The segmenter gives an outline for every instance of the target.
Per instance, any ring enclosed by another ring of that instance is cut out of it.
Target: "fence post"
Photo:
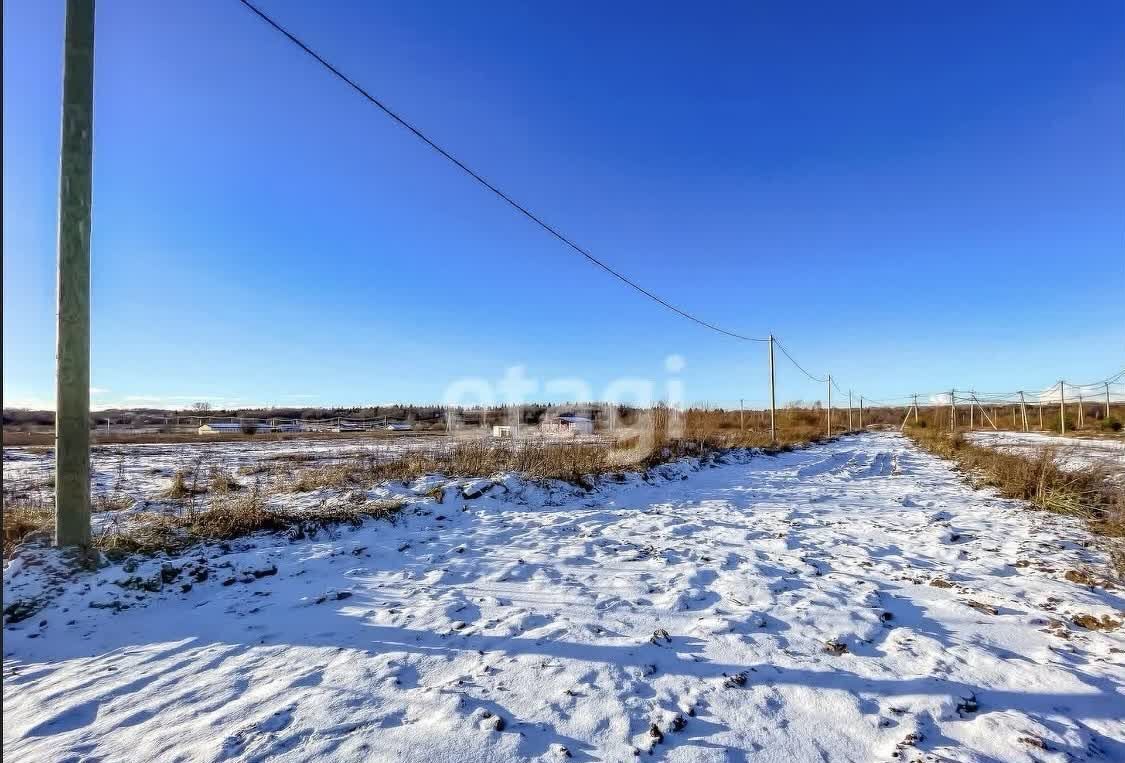
[[[56,413],[55,418],[55,541],[57,545],[87,545],[90,540],[90,392],[90,239],[91,223],[94,51],[94,0],[68,0],[66,4],[62,92],[57,261]]]
[[[770,425],[771,441],[776,443],[776,413],[775,380],[774,345],[774,337],[770,333],[768,343],[769,375],[770,403]]]

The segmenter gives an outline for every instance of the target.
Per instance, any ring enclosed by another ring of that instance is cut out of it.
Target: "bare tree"
[[[195,411],[201,413],[207,412],[211,410],[211,405],[209,402],[201,401],[199,402],[194,402],[191,407]]]

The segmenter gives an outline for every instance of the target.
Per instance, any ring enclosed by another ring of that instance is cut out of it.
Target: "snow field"
[[[968,434],[969,440],[975,444],[996,448],[1003,451],[1027,457],[1033,457],[1046,448],[1054,448],[1056,461],[1063,469],[1076,470],[1099,468],[1106,470],[1112,478],[1125,479],[1125,440],[1085,438],[1053,435],[1033,432],[977,431]]]
[[[585,490],[560,483],[533,484],[508,474],[483,482],[426,477],[413,483],[372,486],[370,499],[403,495],[412,501],[398,521],[322,531],[311,537],[260,536],[171,559],[112,566],[65,581],[52,551],[16,558],[4,571],[4,604],[52,590],[52,604],[5,629],[4,748],[11,760],[426,760],[632,760],[638,754],[668,761],[1125,760],[1125,629],[1080,628],[1074,618],[1122,620],[1123,599],[1117,591],[1068,582],[1065,572],[1105,561],[1079,523],[970,489],[948,465],[895,434],[867,434],[773,457],[735,452],[716,465],[687,460]],[[444,485],[442,502],[421,496]]]

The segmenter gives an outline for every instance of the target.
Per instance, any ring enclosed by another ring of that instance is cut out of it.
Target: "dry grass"
[[[127,495],[116,493],[111,494],[103,494],[95,495],[91,501],[91,511],[94,513],[125,510],[133,506],[135,502],[133,498]]]
[[[447,449],[430,451],[409,451],[391,455],[384,459],[374,454],[365,455],[340,463],[305,468],[296,472],[288,486],[291,491],[306,492],[323,488],[342,488],[391,480],[410,480],[426,474],[440,473],[449,476],[482,476],[506,471],[517,472],[532,478],[546,479],[551,478],[583,483],[587,475],[600,474],[610,470],[609,456],[611,449],[608,445],[581,443],[514,443],[483,440],[459,443]]]
[[[208,483],[208,489],[213,494],[223,494],[233,492],[241,489],[241,485],[234,476],[227,471],[221,468],[213,467],[210,472]]]
[[[256,488],[237,496],[215,502],[205,510],[172,515],[156,513],[135,514],[126,525],[111,527],[95,538],[95,546],[112,556],[132,554],[173,553],[198,543],[228,541],[259,532],[294,532],[301,536],[311,528],[345,523],[358,526],[367,518],[390,518],[403,507],[403,501],[349,502],[345,505],[323,506],[300,510],[267,508],[262,493]]]
[[[275,532],[294,531],[301,535],[311,528],[343,523],[357,525],[368,518],[391,518],[404,504],[400,501],[349,501],[346,505],[324,506],[301,510],[267,509],[263,496],[256,490],[214,503],[205,510],[179,513],[139,512],[118,518],[93,537],[93,546],[113,557],[134,554],[173,553],[198,543],[228,541],[258,532]],[[4,506],[4,554],[6,559],[16,546],[35,532],[50,537],[54,529],[54,510],[21,502]]]
[[[962,435],[922,428],[907,428],[906,432],[916,442],[929,451],[954,461],[981,484],[993,487],[1006,497],[1026,500],[1040,509],[1080,517],[1095,534],[1115,540],[1110,549],[1111,563],[1119,575],[1125,575],[1125,555],[1121,547],[1121,539],[1125,537],[1125,487],[1108,480],[1104,471],[1093,469],[1066,471],[1058,466],[1053,448],[1045,448],[1031,458],[969,443]]]
[[[358,456],[342,460],[332,455],[290,454],[239,469],[239,474],[264,477],[251,488],[244,488],[227,469],[205,468],[202,459],[176,470],[163,498],[177,502],[178,510],[171,513],[137,511],[112,519],[94,539],[95,547],[114,554],[172,552],[199,542],[228,540],[261,531],[278,531],[309,524],[322,525],[391,516],[403,505],[398,502],[367,502],[362,492],[340,505],[297,511],[265,507],[265,491],[306,492],[323,488],[341,489],[360,488],[384,481],[413,479],[428,474],[443,474],[451,477],[482,476],[511,471],[532,479],[560,479],[589,487],[588,477],[642,469],[687,456],[708,457],[734,447],[758,447],[776,452],[825,438],[821,426],[803,422],[779,428],[778,443],[771,443],[767,430],[738,428],[738,420],[720,412],[694,411],[675,422],[669,409],[654,409],[646,426],[631,434],[627,429],[616,442],[523,441],[518,443],[485,439],[460,442],[450,447]],[[31,499],[5,497],[4,555],[34,531],[53,532],[53,508]],[[133,500],[119,493],[94,499],[97,509],[129,508]]]
[[[531,479],[557,479],[588,486],[588,478],[624,470],[640,470],[686,456],[705,456],[736,447],[757,447],[773,451],[786,450],[795,445],[824,440],[825,433],[805,425],[779,430],[778,443],[772,443],[767,432],[712,429],[697,420],[679,428],[674,435],[669,417],[663,412],[653,416],[645,428],[634,433],[626,428],[615,442],[522,441],[475,440],[458,443],[446,449],[396,453],[387,455],[371,454],[285,472],[289,476],[286,488],[295,492],[307,492],[324,488],[338,489],[392,480],[407,481],[428,474],[441,474],[449,476],[485,476],[501,472],[514,472]]]
[[[30,534],[41,531],[53,535],[54,529],[54,509],[37,502],[27,501],[5,503],[3,517],[3,550],[4,558],[8,558],[12,550]]]

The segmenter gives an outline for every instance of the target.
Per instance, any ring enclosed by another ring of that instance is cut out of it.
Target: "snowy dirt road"
[[[1102,630],[1075,624],[1120,621],[1125,602],[1119,592],[1068,582],[1066,571],[1105,562],[1079,524],[970,489],[946,463],[920,451],[896,434],[868,434],[777,456],[733,454],[715,466],[686,461],[594,489],[536,485],[508,477],[474,500],[452,485],[441,503],[419,498],[395,524],[375,522],[298,539],[266,536],[127,571],[116,565],[70,582],[49,607],[4,630],[4,757],[11,761],[608,760],[732,761],[1010,761],[1125,760],[1125,629]],[[19,558],[5,570],[5,602],[35,593],[51,577]],[[383,486],[375,494],[423,492]]]

